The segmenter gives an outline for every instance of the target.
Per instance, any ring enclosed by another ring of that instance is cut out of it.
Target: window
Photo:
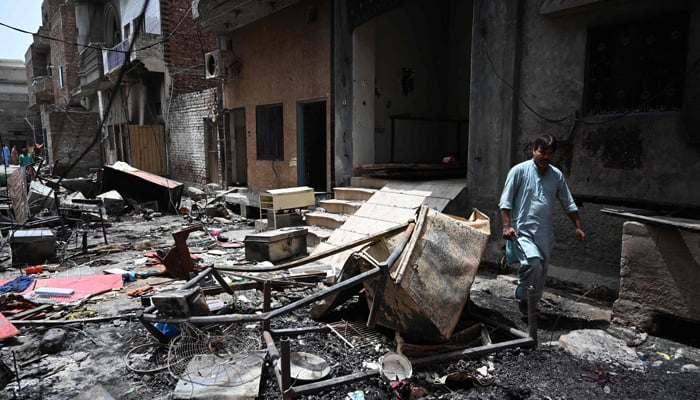
[[[134,19],[133,24],[134,28],[133,29],[134,34],[136,35],[146,33],[145,25],[145,21],[143,15],[141,15]]]
[[[588,38],[585,100],[585,109],[588,114],[597,114],[681,110],[687,51],[689,18],[686,13],[658,16],[651,20],[634,22],[621,25],[590,28]]]
[[[283,160],[283,113],[282,104],[276,104],[272,105],[256,106],[257,148],[257,160]]]
[[[64,88],[64,70],[62,65],[59,65],[58,70],[58,74],[59,88]]]

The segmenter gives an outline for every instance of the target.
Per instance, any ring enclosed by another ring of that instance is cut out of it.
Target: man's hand
[[[511,223],[510,214],[511,209],[501,209],[501,214],[503,226],[503,239],[510,240],[518,237],[516,230],[512,227]]]
[[[510,226],[508,227],[504,227],[503,230],[503,238],[507,240],[511,240],[518,237],[517,231],[512,227]]]
[[[575,232],[575,236],[578,241],[583,243],[585,240],[586,235],[582,228],[577,228]]]

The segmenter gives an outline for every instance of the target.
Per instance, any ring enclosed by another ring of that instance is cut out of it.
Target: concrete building
[[[234,1],[200,0],[195,2],[197,24],[219,36],[219,52],[226,55],[228,72],[220,73],[224,96],[224,114],[228,116],[225,141],[237,152],[229,154],[231,175],[244,180],[256,191],[279,187],[307,185],[318,191],[328,191],[334,186],[345,185],[366,166],[381,163],[439,164],[444,157],[451,156],[456,162],[449,170],[461,169],[461,177],[466,175],[469,80],[469,61],[471,4],[460,1],[439,2],[355,2],[316,0],[275,2],[273,6]]]
[[[271,3],[250,2],[241,6],[240,2],[194,2],[195,21],[203,22],[204,29],[218,34],[218,45],[207,54],[207,76],[212,81],[219,82],[223,97],[223,107],[221,118],[224,122],[222,141],[225,147],[223,154],[226,180],[230,183],[246,184],[254,191],[293,186],[308,185],[322,192],[328,191],[332,180],[331,161],[331,3],[326,1],[307,1],[296,4],[291,0]]]
[[[311,184],[318,192],[349,184],[351,179],[377,166],[408,165],[418,170],[421,165],[441,165],[437,176],[466,176],[465,215],[473,206],[490,215],[493,233],[501,230],[497,201],[508,169],[531,155],[530,144],[537,134],[550,133],[561,141],[557,164],[564,172],[580,208],[589,239],[583,247],[574,240],[571,224],[562,211],[556,218],[557,243],[553,255],[551,276],[615,297],[619,286],[622,227],[624,219],[600,211],[627,206],[691,217],[700,209],[700,188],[694,183],[699,172],[700,81],[700,5],[695,1],[642,1],[556,0],[534,1],[308,0],[267,3],[242,1],[194,0],[193,13],[197,24],[218,37],[216,50],[225,62],[212,64],[211,77],[222,81],[226,149],[224,162],[232,180],[244,180],[255,190]],[[500,259],[502,239],[494,233],[484,260],[495,263]],[[318,159],[325,159],[323,168],[308,167]],[[455,161],[448,165],[440,164],[446,156]]]
[[[549,133],[560,139],[562,145],[557,163],[564,172],[580,208],[588,234],[588,242],[582,247],[574,240],[570,222],[561,212],[557,228],[558,241],[553,254],[554,276],[616,291],[618,283],[623,219],[600,212],[606,208],[634,207],[646,209],[645,213],[697,219],[700,202],[700,188],[693,183],[700,170],[700,149],[697,134],[700,130],[700,71],[696,65],[700,50],[700,4],[694,1],[642,2],[564,1],[534,2],[474,1],[474,14],[469,139],[468,184],[472,205],[491,211],[496,230],[501,222],[493,208],[509,167],[529,156],[528,145],[536,134]]]
[[[35,140],[33,127],[37,124],[36,114],[27,109],[29,100],[27,89],[27,83],[24,63],[20,60],[4,60],[0,61],[0,140],[10,148],[14,146],[19,150],[35,142],[43,143],[43,140]]]
[[[137,168],[187,182],[205,183],[218,180],[220,166],[205,155],[218,153],[217,142],[205,144],[206,123],[215,113],[218,100],[214,84],[204,79],[203,53],[214,46],[214,36],[202,32],[194,26],[191,16],[191,2],[183,0],[163,1],[130,0],[124,1],[81,1],[45,0],[42,6],[42,23],[26,56],[27,72],[30,83],[30,107],[40,110],[49,159],[55,175],[72,177],[85,175],[95,168],[122,160]],[[196,95],[201,104],[182,101],[181,96]]]

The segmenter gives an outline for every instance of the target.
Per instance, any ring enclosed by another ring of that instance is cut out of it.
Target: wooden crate
[[[313,188],[307,187],[298,187],[279,189],[272,189],[260,194],[260,209],[269,209],[274,211],[303,208],[311,206],[315,204],[315,200]]]

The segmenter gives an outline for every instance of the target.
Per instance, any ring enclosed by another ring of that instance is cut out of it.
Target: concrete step
[[[326,241],[330,236],[333,231],[334,230],[326,228],[319,226],[307,226],[308,233],[307,234],[307,247],[316,247],[321,243]]]
[[[306,225],[311,226],[317,226],[333,230],[338,228],[344,223],[348,216],[326,212],[314,211],[305,214]]]
[[[327,200],[321,200],[319,203],[320,207],[324,209],[326,212],[338,214],[352,215],[362,206],[363,202],[359,201],[344,200],[332,199]]]
[[[356,187],[337,187],[333,189],[335,194],[335,199],[340,200],[361,201],[365,201],[369,199],[376,191],[375,189],[362,188]]]
[[[385,186],[389,181],[389,180],[381,178],[368,177],[360,176],[355,177],[351,177],[350,184],[353,187],[376,189],[378,190]]]

